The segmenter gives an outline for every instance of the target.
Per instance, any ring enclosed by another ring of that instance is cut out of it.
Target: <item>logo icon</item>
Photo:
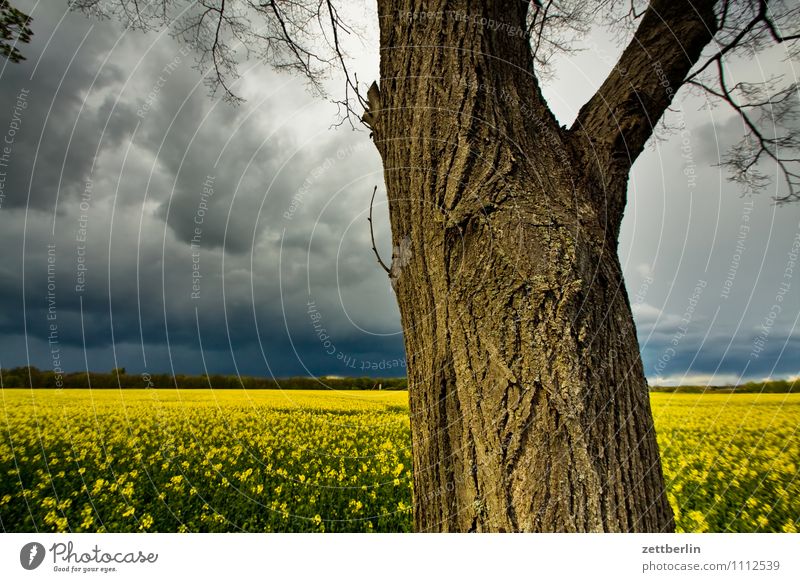
[[[29,542],[23,546],[20,552],[20,562],[23,568],[27,570],[33,570],[40,566],[45,557],[45,549],[43,545],[37,542]]]

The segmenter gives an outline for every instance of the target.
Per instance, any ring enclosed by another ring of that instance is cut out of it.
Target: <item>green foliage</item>
[[[800,392],[800,385],[797,380],[768,380],[760,382],[752,382],[736,385],[712,386],[695,385],[677,386],[673,387],[669,386],[651,386],[651,392],[690,393],[709,394],[738,393],[746,394],[759,393],[796,393]]]
[[[12,62],[19,62],[25,59],[16,46],[20,43],[28,43],[31,39],[33,33],[30,27],[32,21],[31,17],[12,6],[8,0],[0,0],[0,55],[2,55]]]
[[[51,371],[44,371],[32,366],[0,370],[2,385],[7,388],[116,388],[131,389],[154,388],[205,389],[236,389],[259,390],[263,389],[284,390],[311,390],[327,388],[337,390],[404,390],[408,387],[406,378],[336,377],[294,377],[278,379],[259,377],[224,375],[197,376],[180,374],[173,376],[169,374],[128,374],[125,368],[114,369],[110,373],[92,372],[79,372],[57,375]]]

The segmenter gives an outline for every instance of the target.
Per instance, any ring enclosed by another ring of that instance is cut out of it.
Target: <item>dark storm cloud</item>
[[[658,336],[642,347],[643,358],[647,363],[645,372],[655,383],[664,378],[673,380],[683,378],[703,377],[707,379],[716,378],[713,383],[718,384],[754,378],[783,377],[796,375],[798,371],[795,355],[800,347],[800,335],[796,334],[788,336],[777,332],[758,353],[753,353],[759,334],[757,330],[749,330],[733,337],[719,333],[706,338],[704,333],[692,333],[685,336],[677,345],[673,343],[673,336],[666,337]],[[691,380],[677,383],[691,383]]]
[[[6,187],[7,196],[3,204],[4,209],[24,207],[54,210],[57,193],[60,200],[74,198],[80,190],[92,164],[94,152],[100,147],[115,147],[126,137],[129,132],[113,118],[105,134],[100,130],[108,120],[109,107],[83,107],[88,92],[100,94],[119,81],[124,73],[112,63],[98,69],[119,34],[109,27],[95,27],[80,17],[68,17],[59,23],[63,11],[47,9],[40,5],[34,15],[37,31],[31,43],[22,49],[27,60],[17,65],[3,62],[1,77],[3,90],[0,94],[0,131],[6,131],[19,95],[27,93],[27,106],[22,114],[21,127],[14,142]],[[45,48],[50,34],[58,24],[56,35],[50,45]]]
[[[89,359],[102,369],[110,367],[110,346],[119,347],[118,362],[134,370],[144,367],[143,350],[150,370],[159,370],[155,362],[168,363],[167,352],[196,355],[174,363],[180,371],[203,372],[199,355],[201,343],[210,369],[216,371],[267,374],[271,368],[285,373],[345,373],[348,362],[359,361],[354,371],[363,372],[362,360],[377,361],[387,357],[402,358],[401,336],[375,337],[349,327],[338,305],[336,284],[313,286],[315,307],[324,315],[324,326],[336,349],[332,354],[318,337],[308,314],[308,297],[304,275],[287,279],[279,287],[277,277],[277,254],[262,268],[270,277],[251,282],[248,257],[233,258],[234,266],[225,272],[223,298],[222,253],[218,250],[201,250],[203,276],[199,300],[192,300],[191,256],[183,244],[168,244],[162,254],[157,235],[142,246],[138,272],[136,266],[135,232],[137,224],[121,222],[115,226],[110,256],[108,252],[108,231],[92,231],[93,242],[86,260],[88,268],[84,291],[75,294],[75,242],[63,234],[56,242],[55,301],[57,308],[55,322],[47,318],[48,255],[46,243],[30,243],[26,249],[25,304],[23,311],[20,252],[13,252],[3,262],[12,268],[0,292],[4,316],[0,321],[0,333],[5,340],[2,361],[7,366],[26,327],[35,363],[48,368],[45,348],[51,323],[57,323],[57,340],[69,369],[83,368],[82,345],[86,344]],[[48,241],[49,216],[43,213],[30,221],[29,241]],[[0,245],[21,240],[21,222],[16,229],[10,228],[0,233]],[[154,219],[144,232],[164,230],[164,225]],[[403,372],[395,368],[390,371],[394,375]],[[256,300],[250,296],[251,283]]]
[[[236,108],[209,95],[192,57],[166,35],[126,32],[115,22],[90,22],[75,13],[63,17],[63,3],[38,3],[33,44],[23,47],[28,61],[5,67],[0,78],[0,133],[11,118],[20,88],[30,90],[0,210],[0,365],[7,367],[26,363],[51,368],[49,311],[54,299],[58,341],[66,370],[108,369],[116,365],[135,371],[190,373],[401,375],[404,352],[397,308],[386,275],[375,262],[366,217],[373,186],[383,184],[379,155],[365,133],[328,129],[335,120],[335,107],[309,96],[301,81],[257,67],[245,73],[238,88],[247,101]],[[726,147],[738,140],[740,121],[723,116],[712,120],[707,113],[687,113],[698,185],[689,191],[680,140],[665,142],[643,156],[635,168],[621,249],[648,376],[671,378],[745,374],[749,376],[796,374],[797,333],[788,314],[800,311],[796,281],[758,359],[750,355],[761,324],[774,300],[798,222],[790,210],[775,214],[768,197],[756,201],[742,257],[735,259],[738,232],[743,222],[743,202],[712,167]],[[391,258],[390,231],[385,196],[380,187],[375,202],[375,235],[384,260]],[[698,279],[708,284],[687,327],[681,321]],[[574,83],[555,89],[565,99],[589,90]],[[734,261],[738,265],[729,298],[719,296]],[[678,337],[676,353],[656,372],[655,367]],[[55,245],[54,262],[49,272],[48,245]],[[47,298],[51,278],[55,283],[54,298]],[[52,218],[57,193],[58,215]]]
[[[396,308],[386,278],[376,269],[369,246],[365,215],[372,185],[381,181],[377,155],[364,134],[329,131],[331,108],[310,98],[298,81],[262,70],[266,81],[243,106],[233,107],[209,96],[190,55],[166,36],[125,32],[114,23],[89,23],[78,15],[68,15],[55,32],[32,80],[29,74],[62,13],[52,7],[36,18],[37,35],[24,66],[6,69],[2,103],[15,97],[6,87],[26,86],[32,96],[24,133],[15,146],[13,193],[0,212],[3,284],[0,290],[3,366],[25,363],[27,342],[32,363],[51,368],[48,337],[58,342],[66,369],[100,368],[121,365],[134,369],[204,372],[202,352],[209,372],[274,373],[404,373],[400,366],[387,370],[379,361],[401,359],[403,351]],[[323,345],[307,312],[310,296],[324,317],[328,344]],[[384,217],[376,218],[381,246],[388,252],[388,224]],[[60,179],[59,209],[54,228],[52,211]],[[29,207],[24,196],[31,171],[34,176]],[[200,292],[193,298],[194,274],[199,274]],[[38,143],[41,155],[34,169],[32,161]],[[47,299],[48,283],[54,283],[54,298]],[[52,265],[48,262],[48,245],[54,245]],[[79,52],[74,49],[89,31]]]
[[[733,115],[722,106],[710,110],[709,115],[711,120],[701,124],[693,131],[698,161],[710,165],[718,165],[726,160],[735,146],[748,136],[748,144],[755,146],[757,142],[749,133],[744,121],[738,115]],[[763,135],[768,138],[778,135],[796,134],[800,129],[800,117],[793,115],[777,118],[780,109],[767,107],[749,111],[750,118],[756,121]],[[767,176],[778,177],[765,189],[764,196],[774,196],[786,194],[784,178],[779,174],[768,156],[764,155],[758,167]],[[793,107],[797,108],[799,98],[796,91],[789,95],[788,100],[795,102]],[[792,158],[791,151],[778,149],[778,153],[784,158]],[[730,177],[730,171],[726,168],[725,178]]]

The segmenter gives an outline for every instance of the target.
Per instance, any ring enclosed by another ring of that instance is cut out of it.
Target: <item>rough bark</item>
[[[390,274],[400,308],[407,352],[414,458],[415,526],[421,531],[671,531],[672,513],[667,501],[637,338],[616,250],[616,240],[623,209],[628,168],[606,167],[621,124],[604,128],[591,101],[580,117],[581,132],[560,128],[543,100],[532,70],[529,44],[523,33],[526,3],[438,2],[423,19],[415,2],[379,1],[382,52],[380,112],[373,117],[374,139],[383,159],[395,251]],[[654,118],[670,100],[640,109],[620,104],[618,117],[633,128],[622,134],[623,141],[641,140],[642,112]],[[627,103],[621,88],[607,91]],[[603,147],[586,140],[590,132]],[[665,65],[674,76],[678,66]]]

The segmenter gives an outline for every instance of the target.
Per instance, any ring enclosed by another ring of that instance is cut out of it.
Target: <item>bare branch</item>
[[[19,10],[13,6],[6,0],[0,0],[0,56],[4,56],[11,62],[16,63],[26,59],[16,46],[20,43],[29,43],[33,34],[30,25],[33,19],[28,15]]]
[[[741,184],[748,192],[755,192],[763,189],[770,183],[770,179],[758,166],[764,158],[772,159],[782,175],[788,193],[775,199],[780,203],[800,200],[800,142],[794,129],[789,124],[798,120],[798,84],[792,84],[777,91],[768,98],[756,100],[754,96],[760,97],[765,89],[761,84],[751,84],[739,83],[732,88],[728,88],[722,62],[717,62],[718,88],[712,87],[698,81],[690,80],[690,84],[700,88],[710,95],[728,104],[742,119],[746,134],[723,158],[720,165],[732,171],[729,180]],[[738,92],[746,101],[741,101],[733,95]],[[767,128],[771,128],[772,134],[767,134]]]
[[[530,37],[532,58],[537,76],[541,79],[553,77],[552,60],[556,55],[574,52],[574,44],[589,31],[598,11],[608,0],[597,2],[582,0],[532,0],[527,19],[527,33]]]
[[[351,128],[355,128],[352,119],[353,114],[356,119],[363,124],[361,120],[361,115],[355,110],[351,104],[350,92],[352,91],[356,98],[362,109],[366,108],[368,104],[366,100],[361,94],[358,87],[357,77],[351,78],[339,40],[338,32],[340,29],[349,33],[348,29],[343,26],[336,10],[330,0],[326,0],[326,4],[330,20],[333,38],[333,48],[345,77],[345,94],[344,99],[336,102],[345,113],[341,115],[339,125],[346,119],[350,123]]]
[[[745,132],[744,137],[723,156],[720,165],[731,171],[730,180],[740,184],[750,193],[764,189],[771,181],[760,167],[761,161],[772,160],[787,189],[785,194],[775,196],[778,203],[800,200],[800,141],[797,137],[796,122],[800,113],[797,83],[782,84],[782,78],[774,76],[757,82],[740,81],[731,86],[726,76],[726,64],[738,55],[749,57],[773,44],[791,44],[800,39],[800,7],[783,1],[753,0],[746,2],[734,2],[727,0],[721,4],[719,19],[721,23],[714,52],[709,56],[687,76],[684,84],[703,90],[713,102],[724,102],[741,118]]]
[[[388,273],[390,273],[390,270],[383,261],[378,252],[375,241],[373,227],[372,213],[374,201],[377,189],[377,184],[373,191],[370,206],[368,220],[370,227],[370,232],[372,245],[372,249],[377,259],[377,261],[384,270]]]
[[[636,8],[636,0],[630,0],[630,8],[626,13],[618,0],[597,3],[607,14],[605,21],[615,27],[639,20],[639,26],[616,66],[597,93],[582,109],[572,129],[591,151],[592,161],[604,175],[624,176],[646,140],[654,134],[654,127],[668,109],[678,90],[684,85],[705,91],[711,100],[726,103],[742,118],[745,137],[725,155],[720,164],[731,171],[731,180],[741,184],[749,191],[760,190],[771,182],[759,165],[768,159],[782,177],[788,192],[776,198],[780,202],[800,199],[797,128],[794,124],[800,114],[797,84],[783,84],[777,76],[756,82],[740,81],[732,85],[726,79],[725,68],[734,58],[748,58],[777,44],[786,44],[788,58],[797,54],[800,37],[800,4],[786,0],[651,1],[643,16]],[[693,20],[701,24],[693,29],[686,26]]]
[[[194,49],[199,69],[207,73],[206,80],[212,93],[220,89],[225,99],[234,102],[242,101],[235,87],[241,62],[253,57],[268,63],[275,69],[295,73],[306,79],[312,91],[321,96],[326,96],[323,81],[330,72],[341,68],[345,77],[345,99],[335,102],[344,106],[344,117],[351,120],[353,113],[358,120],[360,113],[354,110],[365,103],[360,95],[355,77],[351,75],[340,41],[340,33],[350,34],[351,30],[342,20],[331,1],[323,0],[155,0],[144,2],[137,0],[73,0],[70,7],[100,18],[118,18],[130,28],[144,31],[168,28],[171,35]],[[325,42],[331,32],[334,38],[332,43]]]

